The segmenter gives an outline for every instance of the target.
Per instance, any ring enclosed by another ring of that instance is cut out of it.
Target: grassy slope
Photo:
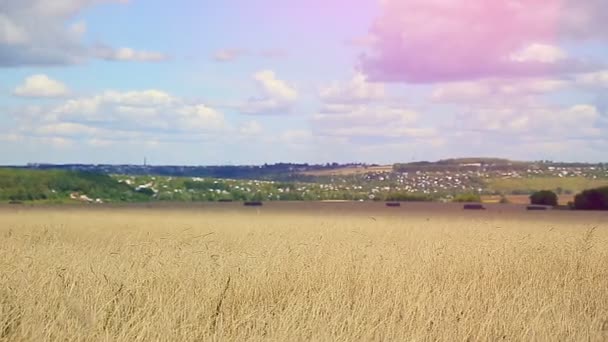
[[[577,193],[583,190],[608,185],[608,179],[592,179],[580,177],[568,177],[564,178],[556,177],[537,177],[533,178],[505,179],[491,179],[487,181],[487,186],[489,190],[491,190],[509,193],[516,190],[555,190],[559,188]]]
[[[87,195],[92,198],[99,198],[105,201],[146,201],[147,197],[134,191],[130,186],[120,183],[116,180],[106,175],[58,170],[39,170],[5,169],[0,168],[0,200],[5,200],[13,199],[25,202],[58,203],[71,203],[70,194],[74,192]]]
[[[62,171],[40,171],[28,170],[0,169],[0,200],[7,201],[15,194],[33,194],[33,196],[22,196],[19,200],[30,203],[34,200],[41,203],[70,203],[69,192],[78,192],[83,193],[93,198],[100,198],[106,201],[147,201],[151,198],[142,194],[135,193],[131,187],[118,183],[118,179],[131,178],[126,176],[114,176],[114,180],[108,176],[77,173]],[[581,177],[537,177],[535,178],[507,179],[494,179],[486,180],[487,186],[486,191],[496,191],[509,194],[515,191],[529,191],[545,189],[554,190],[558,188],[576,193],[586,189],[608,185],[608,179],[595,180]],[[190,178],[154,177],[137,177],[134,186],[153,182],[156,188],[161,190],[162,200],[191,201],[192,194],[188,193],[185,184]],[[250,194],[260,191],[264,193],[273,193],[276,199],[278,192],[276,188],[284,185],[261,182],[243,181],[224,181],[217,182],[252,188]],[[313,199],[335,199],[330,192],[320,190],[318,184],[297,183],[294,187],[307,186],[316,195]],[[362,198],[366,198],[371,189],[362,189],[355,194]],[[564,198],[564,204],[573,199],[569,196]],[[209,193],[206,189],[199,193]],[[201,197],[195,200],[207,200]],[[167,192],[172,196],[164,196]],[[24,191],[17,191],[20,187]],[[60,191],[57,186],[63,187]],[[224,195],[215,195],[219,197]]]
[[[1,340],[11,341],[30,340],[194,341],[295,340],[351,341],[356,340],[432,340],[455,341],[540,340],[599,341],[608,339],[608,273],[608,227],[604,216],[570,213],[499,215],[444,216],[438,212],[431,218],[413,215],[397,218],[323,214],[312,216],[290,213],[247,212],[145,211],[126,210],[108,211],[30,211],[26,213],[6,210],[0,214],[0,311]]]

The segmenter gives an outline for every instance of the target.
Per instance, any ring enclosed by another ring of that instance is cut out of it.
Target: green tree
[[[136,191],[139,193],[148,196],[154,196],[155,194],[154,190],[153,190],[149,188],[142,188]]]
[[[538,205],[557,206],[558,204],[558,197],[556,193],[552,191],[548,190],[543,190],[533,193],[530,197],[530,203],[534,205]]]
[[[582,193],[575,196],[574,204],[574,208],[578,210],[608,210],[608,187],[603,187],[599,188],[593,189],[583,191]]]
[[[259,192],[257,192],[251,197],[251,201],[264,201],[266,199],[263,193]]]
[[[138,193],[127,184],[121,183],[107,175],[81,172],[46,170],[0,169],[0,200],[16,200],[25,201],[48,200],[60,200],[69,198],[70,193],[75,192],[86,195],[93,199],[98,198],[108,201],[149,201],[153,195],[149,193]]]

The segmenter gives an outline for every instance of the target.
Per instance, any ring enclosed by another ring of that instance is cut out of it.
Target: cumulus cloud
[[[107,46],[97,46],[91,51],[93,51],[92,55],[97,58],[112,61],[124,61],[147,62],[156,62],[165,61],[169,59],[168,55],[159,52],[138,50],[124,47],[115,49]]]
[[[379,83],[369,83],[365,75],[357,72],[349,82],[343,84],[336,82],[326,87],[323,87],[320,92],[320,98],[327,103],[367,103],[384,99],[385,95],[385,89],[383,84]]]
[[[379,105],[379,106],[356,105],[343,107],[341,112],[333,111],[327,112],[323,110],[313,116],[312,121],[312,125],[316,133],[323,136],[333,136],[355,138],[413,138],[426,138],[434,136],[435,130],[431,128],[421,128],[418,124],[419,113],[411,110]]]
[[[494,1],[476,0],[456,1],[434,0],[384,0],[382,14],[374,23],[369,33],[375,38],[368,54],[361,58],[361,69],[374,80],[402,82],[427,82],[469,80],[492,77],[530,76],[583,71],[597,66],[569,58],[556,44],[562,38],[575,37],[579,39],[607,39],[608,26],[602,16],[608,9],[605,1],[599,0],[580,1],[568,0],[532,0]],[[594,27],[596,31],[587,30],[585,25]]]
[[[239,108],[242,113],[247,114],[282,114],[290,112],[298,98],[298,92],[293,86],[278,78],[274,72],[270,70],[263,70],[254,74],[253,78],[257,85],[261,96],[251,98]]]
[[[555,63],[559,61],[567,58],[567,53],[559,47],[553,45],[543,44],[539,44],[535,43],[527,46],[524,48],[511,54],[510,59],[517,62],[530,62],[551,63]]]
[[[314,138],[312,132],[308,130],[302,129],[290,129],[283,132],[279,135],[279,140],[286,143],[297,143],[308,142]]]
[[[286,58],[288,55],[287,51],[280,49],[271,49],[251,50],[240,48],[224,48],[218,50],[214,52],[212,56],[212,60],[219,63],[223,63],[234,62],[240,59],[247,57],[256,57],[266,59],[277,59]]]
[[[583,161],[601,161],[608,141],[603,137],[608,136],[608,124],[602,118],[601,110],[596,106],[582,102],[572,105],[561,105],[544,103],[538,97],[536,101],[493,103],[489,104],[475,103],[452,107],[450,111],[454,114],[447,115],[442,122],[434,125],[445,144],[438,149],[424,149],[425,153],[434,154],[439,151],[442,158],[451,156],[492,155],[515,159],[525,159],[529,160],[544,159]]]
[[[515,101],[520,102],[525,100],[534,98],[539,95],[550,93],[565,89],[573,85],[570,80],[535,78],[516,79],[488,79],[477,81],[467,81],[443,83],[436,85],[431,95],[432,101],[440,103],[468,103],[472,104],[494,102],[511,102]]]
[[[515,104],[500,106],[492,106],[488,107],[480,106],[467,110],[456,116],[454,125],[449,131],[464,134],[475,132],[485,134],[488,140],[497,141],[502,136],[507,137],[513,141],[523,140],[532,141],[547,141],[558,142],[567,139],[580,139],[587,140],[602,136],[606,129],[601,124],[601,114],[594,105],[582,104],[564,107],[537,103],[533,105],[529,104],[520,105]]]
[[[273,71],[265,70],[266,71],[261,71],[255,74],[254,77],[260,87],[265,94],[271,97],[275,97],[283,99],[287,101],[293,101],[297,99],[297,91],[292,87],[285,82],[277,78],[275,73]]]
[[[26,78],[23,84],[17,87],[14,91],[14,95],[22,97],[62,97],[69,94],[68,88],[61,82],[51,79],[47,75],[41,74],[37,74]]]
[[[558,5],[560,5],[558,34],[566,39],[575,40],[604,40],[608,39],[608,24],[605,19],[605,13],[608,13],[608,2],[601,0],[587,0],[583,1],[577,0],[561,0]]]
[[[81,140],[111,141],[136,139],[141,137],[170,140],[199,140],[225,132],[229,127],[222,113],[204,104],[189,102],[159,90],[147,90],[126,92],[108,91],[94,96],[71,99],[54,106],[35,106],[18,109],[13,113],[18,124],[16,132],[20,134],[41,137],[52,137]]]
[[[203,104],[190,104],[165,92],[157,90],[123,92],[109,91],[93,97],[70,100],[48,112],[47,116],[52,119],[102,125],[109,127],[132,129],[154,129],[162,131],[172,131],[197,132],[214,131],[220,129],[224,126],[224,116],[219,112]]]
[[[83,62],[90,58],[103,58],[115,60],[138,60],[155,61],[164,60],[159,53],[133,50],[129,48],[117,49],[105,48],[101,54],[99,47],[89,47],[82,41],[87,29],[85,22],[68,23],[84,10],[99,3],[108,2],[122,3],[126,0],[60,0],[56,1],[40,0],[3,0],[0,6],[0,67],[63,65]]]
[[[538,78],[486,79],[479,81],[441,83],[435,86],[430,99],[436,103],[447,104],[451,114],[437,126],[441,136],[449,142],[448,147],[452,148],[451,153],[461,153],[465,149],[474,154],[501,151],[508,157],[527,158],[549,158],[562,160],[592,158],[596,159],[605,143],[599,143],[604,136],[608,136],[608,122],[606,114],[601,106],[601,97],[590,103],[589,98],[576,96],[557,102],[555,92],[570,92],[574,90],[600,90],[602,86],[602,71],[562,79]],[[555,154],[554,146],[559,146],[570,154]],[[576,150],[572,146],[578,146],[581,156],[571,152]]]
[[[501,103],[517,105],[526,102],[537,103],[538,97],[560,91],[571,91],[575,90],[590,93],[596,92],[601,93],[608,87],[608,70],[600,70],[600,71],[576,74],[568,77],[560,78],[493,78],[474,81],[466,81],[439,83],[435,85],[431,95],[431,100],[436,103],[475,104]]]
[[[52,123],[44,124],[36,128],[34,132],[42,136],[66,137],[89,136],[94,136],[103,132],[103,130],[93,127],[82,124],[67,122],[61,122],[57,123]]]
[[[434,128],[426,127],[420,124],[420,113],[407,107],[406,105],[393,103],[389,98],[384,84],[368,82],[367,77],[360,73],[356,73],[351,79],[345,82],[336,82],[320,88],[318,95],[322,103],[320,110],[311,117],[311,126],[314,134],[320,137],[328,137],[344,139],[353,142],[364,140],[367,144],[370,140],[379,143],[386,143],[386,139],[404,141],[425,140],[432,139],[437,133]]]
[[[27,32],[23,28],[18,26],[8,18],[7,14],[0,13],[0,42],[4,44],[22,44],[26,42],[29,38]]]
[[[243,136],[255,136],[260,134],[263,132],[263,128],[261,124],[256,121],[249,121],[240,125],[238,129],[239,133]]]
[[[474,153],[489,154],[508,150],[499,148],[501,144],[520,147],[519,158],[527,158],[526,148],[533,145],[537,154],[544,149],[549,153],[548,146],[565,141],[576,141],[590,151],[588,156],[597,156],[598,150],[590,145],[608,134],[608,121],[601,108],[585,102],[574,103],[570,105],[546,103],[551,99],[545,95],[576,89],[585,82],[591,87],[601,87],[604,78],[602,71],[572,77],[556,78],[533,77],[507,78],[485,78],[481,80],[439,83],[433,88],[429,100],[443,107],[421,105],[415,110],[409,109],[407,105],[400,104],[388,95],[388,87],[378,96],[356,96],[352,94],[369,94],[365,92],[351,90],[360,88],[351,85],[364,83],[354,81],[339,83],[323,88],[319,95],[323,106],[311,119],[311,127],[315,136],[345,138],[354,146],[371,148],[397,146],[407,146],[408,151],[424,145],[427,152],[434,155],[462,155],[463,151]],[[509,156],[518,156],[511,148]]]
[[[581,86],[595,88],[608,88],[608,70],[596,71],[598,72],[580,74],[576,76],[576,84]]]

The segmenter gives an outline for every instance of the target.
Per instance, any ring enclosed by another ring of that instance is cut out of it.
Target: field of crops
[[[608,179],[604,178],[599,179],[595,179],[580,177],[568,177],[564,178],[556,177],[532,177],[534,178],[490,179],[488,182],[488,189],[495,191],[507,193],[519,190],[524,191],[537,191],[545,189],[554,189],[561,188],[569,191],[575,194],[587,189],[600,187],[608,185]]]
[[[457,205],[416,204],[390,209],[374,203],[291,204],[280,203],[260,208],[244,208],[237,204],[163,207],[0,207],[0,341],[74,340],[149,341],[271,340],[282,341],[309,340],[351,341],[356,340],[484,340],[569,340],[604,341],[608,339],[608,214],[563,211],[527,212],[516,206],[497,206],[481,212],[464,212]]]

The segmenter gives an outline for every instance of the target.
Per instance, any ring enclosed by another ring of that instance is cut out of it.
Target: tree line
[[[0,200],[21,201],[63,201],[70,198],[71,193],[85,194],[92,199],[100,198],[107,201],[126,202],[149,201],[151,195],[139,192],[127,184],[119,183],[108,175],[84,172],[77,172],[57,170],[44,171],[32,170],[0,169]]]
[[[608,210],[608,186],[591,189],[586,190],[576,195],[573,202],[569,203],[569,205],[572,209],[581,210]],[[556,206],[558,205],[558,194],[549,190],[544,190],[533,193],[530,197],[531,204],[539,205]]]

